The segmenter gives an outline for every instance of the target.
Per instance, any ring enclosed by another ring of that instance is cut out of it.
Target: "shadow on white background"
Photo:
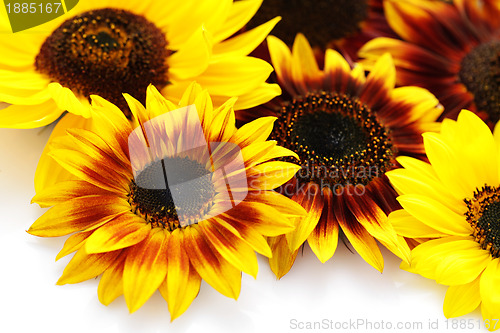
[[[108,307],[99,302],[97,296],[98,279],[74,285],[59,286],[55,285],[71,255],[55,263],[54,258],[64,244],[65,238],[43,239],[29,235],[25,231],[44,211],[36,205],[29,205],[34,194],[33,179],[38,159],[52,129],[18,130],[0,129],[0,251],[2,267],[0,273],[0,332],[135,332],[358,332],[386,331],[405,332],[488,332],[479,328],[480,311],[447,322],[441,311],[446,287],[399,269],[399,259],[384,249],[385,271],[381,274],[362,260],[358,254],[350,252],[340,241],[334,258],[322,265],[307,246],[299,255],[293,269],[278,282],[268,267],[266,258],[259,257],[259,272],[257,280],[243,273],[241,293],[238,302],[221,295],[203,282],[199,296],[182,316],[171,323],[166,303],[158,292],[136,313],[129,314],[122,296]],[[381,330],[382,320],[385,325],[401,323],[414,326],[410,329]],[[317,330],[298,328],[317,321],[329,324]],[[452,329],[453,325],[469,321],[475,324],[473,329]],[[343,325],[360,320],[367,324],[336,330],[335,325]],[[430,324],[438,325],[438,329],[428,329]]]

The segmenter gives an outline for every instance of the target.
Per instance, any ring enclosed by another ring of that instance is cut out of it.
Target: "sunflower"
[[[444,315],[449,318],[465,315],[480,306],[486,327],[492,330],[499,329],[498,316],[500,309],[500,174],[499,170],[500,152],[500,125],[497,125],[493,134],[485,123],[471,111],[463,110],[459,115],[457,121],[446,119],[442,123],[440,133],[424,133],[424,145],[430,164],[407,157],[401,157],[397,160],[404,168],[388,172],[387,176],[400,194],[398,200],[404,209],[393,212],[388,219],[399,235],[416,240],[421,244],[412,249],[410,265],[403,263],[402,268],[449,286],[444,301]]]
[[[155,1],[84,0],[79,2],[74,9],[58,18],[35,28],[13,34],[5,33],[0,36],[0,101],[12,104],[0,113],[0,127],[23,128],[39,127],[55,121],[65,111],[87,118],[91,116],[89,96],[95,94],[103,97],[117,105],[130,117],[130,111],[121,93],[128,93],[144,103],[146,89],[149,84],[154,84],[170,99],[177,102],[191,81],[197,81],[207,89],[216,103],[221,104],[230,97],[237,96],[236,109],[244,109],[267,101],[281,92],[277,86],[264,83],[273,68],[264,61],[246,56],[261,43],[280,18],[276,18],[246,33],[230,38],[235,33],[240,30],[258,9],[263,0],[247,0],[234,3],[230,0],[171,1],[167,3]]]
[[[396,37],[395,33],[391,30],[385,19],[382,0],[322,0],[318,1],[298,0],[291,1],[281,0],[265,0],[257,13],[247,26],[253,28],[279,15],[284,18],[276,27],[273,33],[288,44],[292,45],[294,37],[298,33],[303,33],[314,47],[324,48],[333,47],[354,58],[359,48],[370,39],[381,36],[387,36]]]
[[[423,157],[424,150],[421,137],[422,132],[436,129],[435,119],[442,111],[436,98],[426,90],[416,87],[395,88],[395,70],[390,55],[383,55],[366,78],[362,65],[358,65],[351,69],[347,61],[337,52],[330,49],[326,51],[324,69],[319,68],[310,45],[303,34],[296,36],[292,53],[284,42],[273,36],[267,38],[273,64],[280,84],[289,96],[276,99],[260,109],[261,114],[276,115],[278,120],[271,136],[281,145],[295,152],[300,157],[302,168],[293,179],[279,190],[300,204],[309,212],[307,216],[295,219],[296,231],[269,240],[274,254],[270,260],[271,268],[279,278],[288,272],[293,264],[300,246],[307,240],[311,248],[321,262],[325,262],[333,256],[337,246],[339,233],[343,234],[363,259],[379,271],[383,271],[383,259],[376,240],[404,259],[409,251],[403,239],[398,237],[387,221],[387,215],[400,207],[396,200],[396,194],[384,173],[396,167],[395,159],[399,154]]]
[[[179,106],[167,101],[152,85],[148,88],[145,109],[140,102],[129,95],[125,95],[134,116],[132,125],[117,106],[99,97],[92,96],[95,113],[92,130],[70,129],[49,154],[72,175],[72,179],[58,183],[35,196],[32,201],[44,207],[53,206],[32,225],[28,233],[43,237],[53,237],[71,234],[57,258],[76,252],[57,283],[61,285],[80,282],[102,275],[98,289],[99,300],[106,305],[122,294],[131,312],[137,311],[158,288],[167,302],[172,321],[184,312],[198,293],[202,279],[224,295],[236,299],[239,295],[242,271],[255,277],[257,273],[257,259],[254,251],[269,257],[272,253],[264,237],[278,235],[293,229],[292,217],[306,214],[300,205],[271,190],[290,179],[300,167],[290,163],[270,160],[296,154],[267,139],[272,130],[275,118],[261,118],[237,130],[233,108],[235,97],[214,110],[209,94],[197,85],[191,85],[183,96]]]
[[[500,120],[500,2],[496,0],[472,1],[460,0],[450,3],[413,0],[386,0],[384,4],[388,22],[403,40],[388,38],[377,38],[367,43],[359,52],[360,57],[365,58],[364,63],[371,66],[382,53],[391,52],[397,68],[397,82],[402,85],[413,84],[426,88],[434,94],[446,108],[442,117],[456,118],[461,109],[465,108],[477,113],[484,119],[489,119],[491,125]]]

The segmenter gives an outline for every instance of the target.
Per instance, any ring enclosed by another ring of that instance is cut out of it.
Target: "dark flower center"
[[[368,184],[373,178],[381,176],[394,166],[395,149],[391,142],[390,136],[385,127],[380,124],[369,108],[358,100],[346,95],[330,94],[324,93],[311,93],[306,98],[298,98],[291,103],[282,107],[277,124],[272,136],[282,145],[296,152],[301,159],[302,169],[297,174],[297,179],[301,182],[313,181],[322,186],[349,185]]]
[[[480,190],[477,188],[472,199],[465,199],[468,210],[465,214],[467,220],[471,225],[473,229],[473,236],[476,242],[480,244],[483,249],[489,250],[493,257],[496,258],[500,257],[500,187],[495,187],[485,186]]]
[[[153,162],[137,175],[130,185],[129,201],[134,212],[148,221],[152,227],[162,227],[171,230],[198,222],[209,211],[213,204],[213,200],[216,193],[212,180],[212,173],[199,163],[188,158],[175,157]]]
[[[100,9],[83,13],[66,21],[51,34],[44,42],[35,60],[35,66],[37,71],[48,76],[51,80],[59,83],[86,98],[93,94],[99,95],[120,107],[125,114],[130,118],[130,111],[122,94],[127,92],[144,103],[146,95],[146,89],[149,84],[153,84],[161,89],[168,84],[166,60],[170,53],[167,49],[167,43],[164,33],[153,24],[143,17],[124,10],[114,9]]]
[[[359,31],[361,23],[367,18],[369,7],[367,0],[318,0],[314,1],[304,0],[265,0],[257,13],[249,23],[249,27],[252,28],[269,20],[277,16],[281,16],[282,20],[273,31],[273,35],[275,35],[291,46],[297,33],[304,33],[312,45],[326,48],[331,41],[347,37]]]
[[[482,44],[476,47],[465,56],[461,63],[461,68],[459,74],[459,79],[474,96],[474,101],[478,109],[486,112],[489,116],[491,121],[496,123],[500,118],[500,40],[488,43]]]

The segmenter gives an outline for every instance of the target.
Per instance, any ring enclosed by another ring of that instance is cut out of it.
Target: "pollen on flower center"
[[[356,33],[360,28],[360,24],[367,18],[369,6],[366,0],[319,0],[315,1],[303,0],[266,0],[249,24],[250,29],[255,27],[277,16],[282,16],[282,20],[273,31],[273,35],[275,35],[281,39],[287,44],[291,45],[297,33],[303,32],[313,46],[325,47],[333,40],[344,38]]]
[[[118,105],[129,118],[130,112],[122,94],[127,92],[144,103],[147,86],[152,83],[160,89],[168,84],[166,59],[170,53],[167,49],[167,43],[164,33],[152,23],[142,16],[137,15],[125,10],[105,8],[86,12],[67,20],[48,37],[43,44],[35,60],[35,66],[37,71],[48,76],[51,80],[69,88],[79,95],[87,98],[93,94],[99,95]]]
[[[358,100],[346,95],[323,93],[311,93],[306,98],[298,98],[291,103],[282,107],[276,127],[272,135],[280,144],[296,152],[300,157],[302,164],[302,169],[297,174],[298,180],[304,182],[313,181],[321,185],[351,184],[356,185],[361,184],[366,185],[375,177],[381,176],[394,165],[395,148],[385,127],[380,124],[369,108]]]
[[[203,218],[213,205],[213,200],[216,193],[212,179],[212,174],[202,165],[188,158],[175,157],[153,162],[137,175],[130,185],[129,201],[133,212],[144,218],[154,227],[160,227],[172,230],[195,223]]]
[[[465,214],[467,220],[471,225],[473,229],[473,236],[476,242],[480,244],[482,248],[491,252],[492,256],[496,258],[500,257],[500,187],[496,187],[484,186],[481,190],[477,189],[474,193],[473,198],[464,200],[467,206],[468,210]]]
[[[483,110],[487,112],[492,122],[497,122],[500,118],[500,41],[493,41],[493,42],[482,44],[476,47],[465,56],[461,63],[461,68],[459,74],[460,81],[466,86],[467,90],[474,95],[474,101],[479,110]]]

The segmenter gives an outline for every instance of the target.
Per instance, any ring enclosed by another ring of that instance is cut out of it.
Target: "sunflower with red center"
[[[387,38],[377,38],[367,43],[359,52],[360,57],[365,58],[364,63],[371,67],[380,55],[386,52],[392,53],[397,69],[397,82],[402,85],[413,84],[426,88],[434,94],[446,108],[443,117],[456,118],[461,109],[468,109],[489,120],[491,124],[496,123],[500,118],[500,2],[496,0],[473,1],[465,0],[457,0],[452,3],[420,1],[416,0],[387,0],[384,4],[388,21],[394,31],[398,33],[402,40]]]
[[[126,98],[134,117],[132,124],[116,106],[99,97],[93,96],[94,118],[92,131],[81,129],[69,129],[66,136],[59,139],[49,154],[70,174],[68,181],[59,182],[36,195],[32,201],[46,207],[53,206],[32,225],[28,232],[35,236],[52,237],[70,235],[57,259],[76,251],[57,284],[78,283],[102,275],[98,289],[99,300],[106,306],[123,293],[130,312],[137,311],[158,288],[167,302],[172,321],[186,310],[198,293],[202,279],[224,295],[235,299],[239,296],[242,271],[255,277],[257,273],[257,259],[254,251],[267,256],[273,254],[264,237],[280,235],[293,229],[291,218],[305,214],[303,208],[289,199],[271,190],[289,180],[300,167],[291,163],[271,160],[296,154],[267,139],[272,130],[275,118],[262,118],[236,129],[233,107],[236,97],[214,110],[210,96],[197,85],[191,85],[178,106],[163,98],[154,87],[148,88],[146,107],[128,94]]]
[[[306,217],[295,219],[296,229],[292,232],[269,240],[274,254],[270,261],[272,269],[279,278],[289,271],[301,246],[306,240],[320,261],[325,262],[333,256],[337,246],[339,233],[343,234],[363,259],[381,272],[383,268],[383,259],[376,240],[402,258],[406,258],[409,250],[403,239],[398,237],[387,221],[387,214],[400,207],[396,200],[396,193],[389,183],[384,173],[397,167],[395,158],[400,155],[422,157],[424,152],[421,133],[436,129],[437,125],[434,121],[442,111],[436,98],[424,89],[416,87],[395,88],[395,69],[389,54],[383,55],[366,78],[362,65],[357,65],[352,69],[344,58],[337,52],[330,49],[326,51],[324,69],[319,68],[310,45],[301,33],[296,37],[292,53],[283,41],[271,36],[267,39],[273,64],[280,84],[290,97],[278,99],[259,110],[264,114],[274,114],[279,117],[271,137],[281,145],[295,152],[300,158],[302,168],[292,180],[279,190],[303,206],[308,213]]]
[[[396,37],[395,33],[391,30],[385,18],[382,0],[322,0],[318,1],[298,0],[291,1],[287,0],[265,0],[253,19],[248,23],[247,27],[253,28],[277,16],[283,17],[272,32],[290,46],[297,33],[304,33],[313,47],[324,49],[332,47],[355,59],[357,51],[367,41],[379,36]]]

